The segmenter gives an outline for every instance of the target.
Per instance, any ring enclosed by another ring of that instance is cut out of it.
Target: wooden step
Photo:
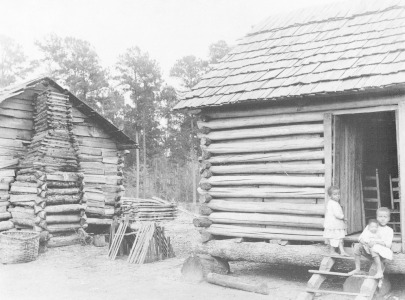
[[[340,259],[353,260],[354,260],[354,257],[350,256],[345,256],[330,254],[323,254],[324,257],[328,257]]]
[[[315,274],[328,275],[334,276],[349,277],[358,277],[362,278],[375,279],[373,276],[357,274],[351,275],[347,273],[336,272],[332,272],[316,270],[310,270],[307,272]]]
[[[364,202],[370,202],[375,203],[373,202],[378,202],[378,199],[376,198],[364,198]]]
[[[357,293],[343,292],[336,291],[330,290],[322,290],[310,289],[306,289],[307,292],[312,293],[332,294],[340,295],[353,296],[358,296],[369,297],[369,295]]]
[[[377,191],[377,187],[363,187],[363,190],[368,191]]]

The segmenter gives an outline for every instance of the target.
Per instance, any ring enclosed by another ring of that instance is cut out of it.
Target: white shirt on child
[[[378,226],[377,232],[378,233],[374,234],[368,229],[368,224],[365,229],[363,231],[359,238],[359,242],[361,240],[367,243],[369,243],[373,238],[377,238],[377,237],[384,242],[385,246],[379,244],[375,244],[371,249],[377,253],[381,256],[388,259],[392,260],[393,256],[393,254],[390,248],[391,248],[393,238],[394,234],[393,229],[388,226]]]
[[[324,228],[327,229],[346,229],[346,226],[343,220],[344,216],[344,214],[342,210],[342,208],[339,203],[333,200],[329,200],[327,204],[325,215],[324,224]]]

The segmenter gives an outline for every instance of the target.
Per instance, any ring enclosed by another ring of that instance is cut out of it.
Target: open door
[[[362,131],[362,127],[354,115],[340,115],[334,117],[334,128],[333,133],[334,141],[333,146],[334,150],[333,163],[333,184],[341,188],[341,203],[347,222],[347,233],[349,234],[362,231],[365,225],[362,189],[363,136]]]

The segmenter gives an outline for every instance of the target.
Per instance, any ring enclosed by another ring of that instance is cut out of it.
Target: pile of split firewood
[[[132,198],[128,197],[121,197],[122,204],[121,202],[122,211],[124,215],[129,215],[131,220],[140,221],[159,221],[174,220],[177,215],[177,204],[174,202],[172,202],[155,197],[153,197],[150,199]]]

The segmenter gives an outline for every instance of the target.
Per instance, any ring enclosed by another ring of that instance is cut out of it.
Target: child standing
[[[394,234],[393,229],[386,225],[390,219],[390,211],[387,207],[382,207],[377,210],[377,217],[378,227],[376,232],[378,236],[378,239],[371,239],[367,243],[369,228],[370,224],[365,228],[362,234],[360,235],[359,240],[360,243],[355,245],[354,249],[355,259],[355,263],[356,267],[354,271],[353,271],[348,274],[356,274],[361,273],[361,255],[373,259],[377,269],[375,276],[376,279],[382,278],[383,276],[381,257],[383,258],[392,259],[392,251],[390,250]],[[366,252],[368,247],[369,252],[370,253]]]
[[[330,251],[333,256],[337,254],[337,248],[339,248],[340,254],[343,256],[348,256],[344,249],[343,244],[343,239],[346,235],[346,227],[344,215],[342,208],[339,203],[340,199],[340,189],[335,186],[331,186],[328,190],[329,201],[328,201],[325,214],[324,229],[323,237],[327,240],[326,241],[330,246]]]

